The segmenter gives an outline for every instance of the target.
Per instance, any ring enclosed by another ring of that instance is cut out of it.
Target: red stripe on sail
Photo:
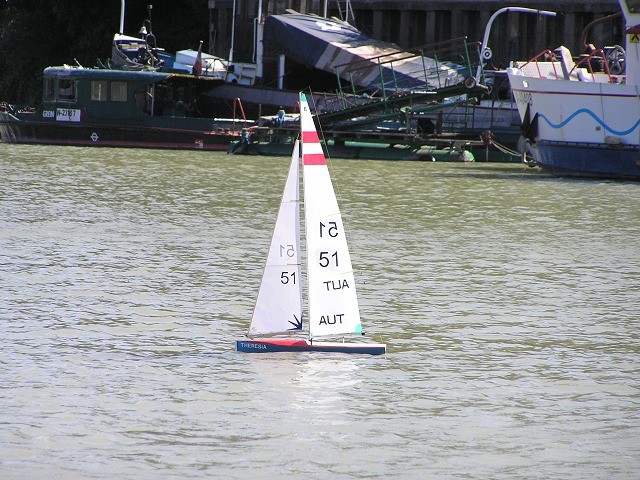
[[[325,157],[323,153],[318,153],[314,154],[303,154],[303,161],[304,165],[326,165],[326,162]]]
[[[195,62],[194,63],[192,71],[192,74],[197,76],[202,75],[202,41],[200,41],[200,43]]]
[[[305,143],[319,143],[319,137],[317,132],[315,131],[303,131],[302,134],[302,142]]]

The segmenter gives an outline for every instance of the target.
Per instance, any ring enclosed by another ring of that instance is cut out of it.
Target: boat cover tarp
[[[464,82],[464,75],[460,74],[461,67],[451,64],[438,63],[433,59],[403,51],[395,44],[372,39],[347,23],[336,19],[295,13],[268,16],[265,23],[264,41],[272,48],[299,63],[338,75],[343,79],[354,83],[361,88],[378,89],[384,86],[386,91],[392,91],[419,88],[435,89],[455,85]]]

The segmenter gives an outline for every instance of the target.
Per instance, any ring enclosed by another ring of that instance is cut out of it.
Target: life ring
[[[471,77],[467,77],[464,81],[464,85],[467,89],[471,90],[472,89],[476,86],[476,82],[475,78]]]

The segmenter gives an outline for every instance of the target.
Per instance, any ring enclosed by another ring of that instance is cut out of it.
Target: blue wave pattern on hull
[[[559,123],[554,123],[543,114],[538,113],[538,117],[545,120],[548,125],[555,129],[559,129],[563,127],[580,114],[586,114],[590,116],[608,132],[621,136],[628,135],[638,128],[640,124],[640,119],[630,128],[626,130],[617,130],[610,127],[591,110],[584,108],[578,110],[572,114],[565,120]]]

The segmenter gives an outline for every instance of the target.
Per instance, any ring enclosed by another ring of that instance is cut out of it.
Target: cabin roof
[[[220,82],[221,79],[201,76],[197,77],[189,74],[148,71],[142,71],[122,70],[76,67],[65,65],[63,66],[55,66],[44,68],[44,77],[73,78],[84,79],[134,81],[142,81],[150,83],[157,82],[171,78],[185,78],[201,81],[211,81]]]

